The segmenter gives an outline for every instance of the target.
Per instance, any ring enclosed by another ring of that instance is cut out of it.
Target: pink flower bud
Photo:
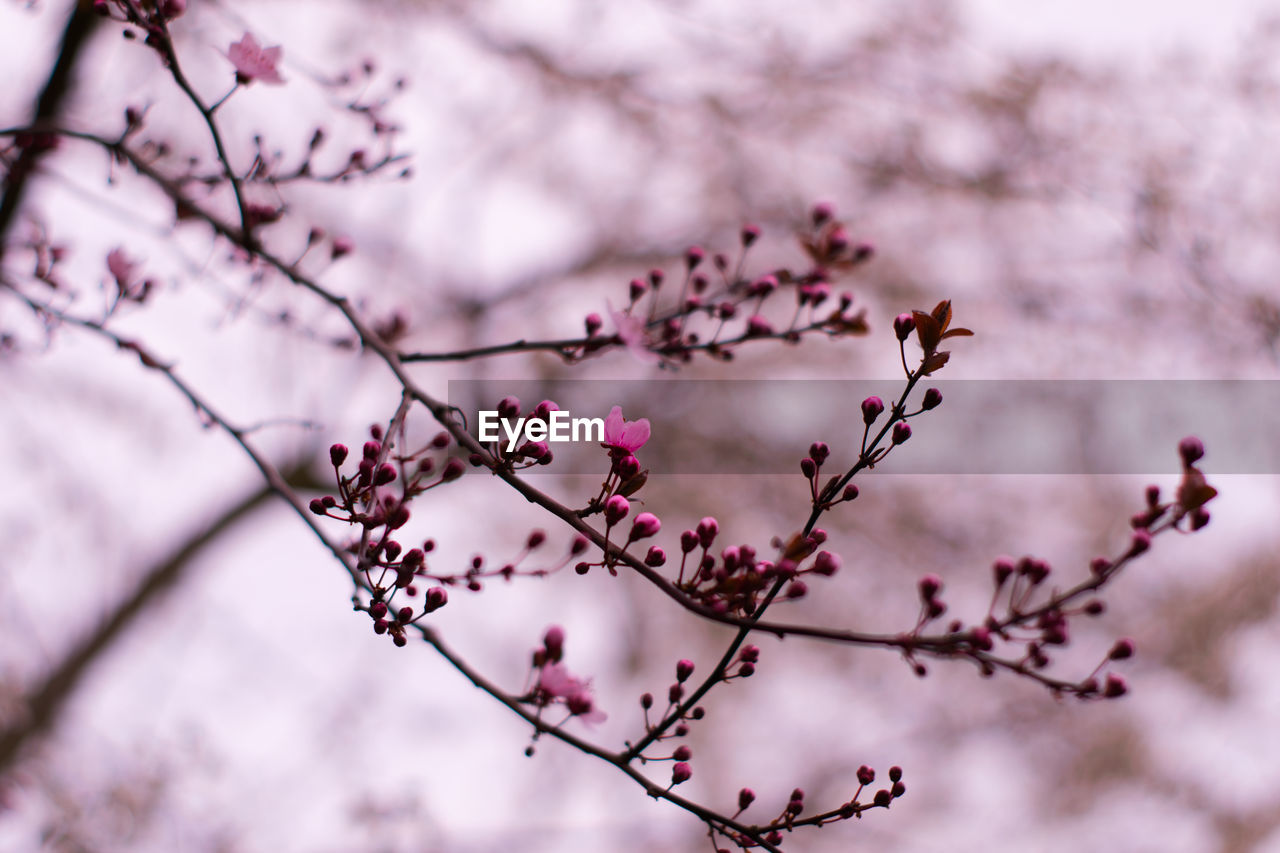
[[[1133,557],[1141,554],[1149,549],[1152,541],[1150,533],[1144,529],[1138,529],[1133,532],[1130,547],[1127,556]]]
[[[633,455],[628,455],[617,460],[614,466],[615,471],[624,482],[633,478],[640,473],[641,466],[637,458]]]
[[[531,531],[526,541],[526,549],[533,550],[541,546],[546,541],[546,533],[540,529]]]
[[[705,252],[703,248],[695,245],[689,248],[685,254],[686,266],[690,271],[696,268],[703,260],[705,256]]]
[[[858,487],[853,484],[849,484],[844,489],[842,496],[842,501],[851,501],[857,498],[860,492]]]
[[[1134,645],[1132,640],[1127,638],[1122,638],[1116,642],[1109,653],[1108,657],[1112,660],[1121,660],[1126,659],[1132,656],[1134,652]]]
[[[454,458],[450,458],[446,464],[441,474],[441,478],[443,482],[450,482],[457,479],[462,476],[465,471],[465,465],[460,459]]]
[[[925,410],[932,410],[942,403],[942,393],[936,388],[929,388],[924,395],[922,402],[922,408]]]
[[[1104,697],[1109,698],[1117,698],[1127,693],[1127,685],[1123,678],[1114,674],[1108,674],[1104,683],[1103,692]]]
[[[354,249],[353,241],[349,237],[343,236],[339,236],[334,239],[331,246],[331,259],[336,260],[350,254]]]
[[[811,219],[815,227],[821,226],[832,220],[835,212],[834,207],[831,203],[826,202],[822,202],[814,205],[811,212]]]
[[[689,764],[685,762],[678,762],[673,766],[672,775],[672,784],[675,785],[681,784],[691,778],[692,774],[691,768]]]
[[[394,481],[397,476],[397,472],[394,466],[390,463],[383,463],[377,470],[374,477],[374,484],[379,486],[388,484]]]
[[[641,279],[636,278],[631,280],[629,287],[629,294],[631,302],[634,302],[641,298],[648,289],[648,285]]]
[[[773,329],[768,320],[761,315],[757,314],[749,318],[747,326],[746,335],[750,337],[762,337],[772,335]]]
[[[753,245],[759,237],[761,232],[759,226],[748,224],[741,229],[740,236],[741,242],[744,248]]]
[[[686,659],[682,659],[677,663],[676,672],[677,681],[684,682],[691,676],[694,670],[694,663],[690,660]]]
[[[329,452],[331,463],[336,467],[341,466],[347,457],[349,452],[347,446],[340,444],[335,444],[330,447]]]
[[[1015,565],[1012,559],[1006,556],[1002,556],[995,561],[993,565],[993,573],[995,585],[997,589],[1001,588],[1015,570]]]
[[[687,761],[692,757],[692,749],[686,745],[682,745],[675,750],[672,757],[678,761]]]
[[[587,315],[584,321],[585,331],[588,338],[595,336],[603,326],[603,319],[598,313],[592,313]]]
[[[563,654],[563,648],[565,640],[565,632],[562,626],[554,625],[548,628],[544,635],[543,642],[544,647],[548,659],[554,662],[560,660]]]
[[[900,342],[905,341],[910,334],[915,328],[915,321],[913,317],[910,313],[901,313],[895,319],[893,325],[896,337]]]
[[[665,551],[661,548],[657,546],[651,546],[646,554],[644,561],[645,565],[655,568],[663,566],[666,561]]]
[[[626,517],[629,512],[629,503],[626,498],[619,495],[613,495],[606,501],[605,510],[605,516],[606,522],[609,526],[613,526]]]
[[[910,438],[912,433],[911,427],[908,423],[900,421],[894,425],[892,433],[892,444],[897,445],[902,444]]]
[[[867,398],[862,402],[861,406],[865,424],[869,425],[875,421],[885,408],[882,400],[877,396],[872,396]]]
[[[1188,436],[1179,443],[1179,453],[1184,465],[1189,467],[1204,456],[1205,450],[1203,443],[1199,438],[1192,436]]]
[[[659,532],[661,528],[661,523],[657,516],[648,512],[638,514],[635,519],[630,534],[629,541],[634,541],[652,536]]]
[[[813,479],[817,472],[818,466],[814,459],[806,457],[801,460],[800,466],[803,476],[807,479]]]
[[[921,578],[918,584],[919,592],[922,600],[926,602],[930,602],[934,600],[943,587],[943,581],[935,574],[928,574]]]
[[[860,785],[865,786],[872,784],[876,776],[874,769],[865,764],[859,767],[856,775]]]
[[[433,611],[447,605],[448,597],[447,591],[442,587],[434,587],[427,591],[426,600],[427,611]]]
[[[508,420],[514,420],[519,417],[521,409],[519,398],[512,396],[506,396],[498,403],[497,410],[499,417]]]
[[[740,791],[738,797],[738,802],[739,810],[745,810],[754,802],[756,795],[752,789],[743,787]]]
[[[711,545],[718,533],[718,521],[713,517],[704,517],[698,524],[696,530],[699,541],[702,547],[706,548]]]
[[[797,580],[793,580],[790,584],[787,590],[786,597],[793,600],[804,597],[807,593],[807,586],[803,581]]]
[[[825,576],[832,576],[838,571],[841,565],[841,559],[837,554],[824,550],[818,552],[815,558],[813,569],[815,573]]]

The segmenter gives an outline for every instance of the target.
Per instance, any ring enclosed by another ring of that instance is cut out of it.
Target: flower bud
[[[677,681],[684,682],[691,676],[694,670],[694,663],[690,660],[686,659],[682,659],[677,663],[676,672]]]
[[[869,425],[875,421],[884,410],[884,405],[882,400],[877,396],[870,396],[863,401],[861,406],[865,424]]]
[[[910,313],[901,313],[895,319],[893,325],[896,337],[900,342],[904,342],[910,334],[915,328],[915,321],[913,317]]]
[[[1179,452],[1184,466],[1190,466],[1203,457],[1205,453],[1205,449],[1202,442],[1199,438],[1192,436],[1188,436],[1179,443]]]
[[[657,546],[651,546],[646,554],[644,561],[645,565],[654,568],[660,567],[664,565],[666,561],[665,551],[661,548]]]
[[[691,766],[685,762],[678,762],[673,766],[672,773],[672,785],[680,784],[688,780],[692,775]]]
[[[749,788],[744,788],[739,791],[738,800],[739,810],[746,810],[754,801],[756,796],[753,790]]]
[[[705,549],[711,545],[718,533],[718,521],[713,517],[704,517],[697,525],[696,532],[700,543]]]
[[[912,433],[911,427],[908,423],[900,421],[894,425],[892,433],[892,444],[897,445],[902,444],[910,438]]]
[[[626,517],[629,511],[629,503],[626,498],[619,495],[613,495],[606,501],[605,510],[605,516],[606,522],[609,526],[613,526]]]
[[[560,660],[563,654],[563,648],[565,640],[565,632],[562,626],[554,625],[548,628],[544,635],[543,642],[544,648],[546,652],[547,659],[553,662]]]
[[[1126,659],[1132,656],[1134,652],[1134,645],[1131,639],[1126,638],[1122,638],[1115,643],[1108,655],[1110,660],[1121,660]]]
[[[688,554],[697,547],[699,543],[699,539],[698,534],[691,530],[686,530],[681,533],[680,541],[682,553]]]
[[[936,388],[929,388],[924,395],[922,402],[922,408],[925,410],[932,410],[942,403],[942,393]]]
[[[825,576],[832,576],[838,571],[841,565],[841,558],[837,555],[829,551],[823,550],[816,555],[813,567],[813,571],[818,574]]]
[[[630,533],[629,542],[653,536],[661,530],[661,522],[654,513],[645,512],[639,514],[635,519]]]
[[[1114,674],[1108,674],[1105,681],[1103,689],[1103,696],[1107,698],[1117,698],[1127,693],[1127,685],[1123,678]]]
[[[340,444],[335,444],[330,447],[329,452],[331,463],[336,467],[341,466],[347,457],[349,452],[347,446]]]

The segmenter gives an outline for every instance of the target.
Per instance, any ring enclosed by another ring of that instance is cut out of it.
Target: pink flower
[[[246,32],[240,41],[231,44],[227,56],[235,67],[238,80],[245,85],[259,79],[265,84],[280,85],[286,81],[280,77],[276,66],[281,57],[282,48],[278,46],[263,49],[250,33]]]
[[[106,260],[108,270],[115,279],[121,291],[128,289],[140,263],[131,259],[125,254],[122,248],[117,247],[108,254]]]
[[[614,311],[610,307],[610,316],[617,330],[617,335],[631,355],[642,363],[653,363],[660,360],[660,356],[649,348],[649,343],[646,326],[644,322],[624,312]]]
[[[604,445],[630,454],[642,447],[650,437],[650,422],[644,418],[631,422],[625,422],[620,406],[614,406],[605,420],[604,427]]]
[[[553,699],[562,699],[572,715],[580,718],[585,724],[594,725],[604,721],[608,718],[605,713],[594,707],[594,699],[591,694],[589,682],[573,676],[562,663],[553,663],[543,667],[540,673],[538,687]]]

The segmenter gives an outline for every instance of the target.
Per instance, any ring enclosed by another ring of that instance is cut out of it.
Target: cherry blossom
[[[649,342],[645,322],[622,311],[614,311],[610,309],[610,316],[617,330],[618,337],[632,356],[642,363],[650,364],[660,360],[660,356],[649,348]]]
[[[227,56],[235,67],[238,81],[245,84],[258,80],[266,84],[280,85],[286,82],[279,74],[276,66],[281,57],[282,49],[279,45],[264,49],[250,33],[246,32],[240,41],[231,44]]]
[[[581,719],[585,724],[594,725],[606,720],[608,715],[594,707],[594,699],[591,694],[589,681],[576,678],[562,663],[552,663],[543,667],[540,673],[538,687],[553,699],[562,699],[572,715]]]
[[[631,454],[644,445],[650,437],[650,421],[645,418],[626,423],[619,406],[614,406],[605,420],[604,427],[604,446]]]
[[[122,292],[128,289],[134,277],[139,266],[139,262],[128,257],[122,248],[118,247],[108,253],[106,260],[108,270],[116,281]]]

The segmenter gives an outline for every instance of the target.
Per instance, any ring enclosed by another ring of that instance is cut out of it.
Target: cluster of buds
[[[781,811],[767,823],[754,825],[752,829],[768,844],[777,845],[783,843],[783,832],[790,832],[802,826],[820,826],[860,817],[861,813],[873,808],[888,808],[893,801],[903,796],[906,791],[901,767],[893,766],[888,771],[889,786],[876,790],[869,801],[862,801],[863,793],[877,779],[875,769],[863,764],[855,773],[858,785],[852,797],[835,808],[806,814],[807,808],[805,792],[800,788],[793,789]],[[753,805],[757,798],[753,789],[744,787],[738,792],[736,818]],[[759,846],[751,837],[729,830],[720,832],[724,837],[744,849]],[[727,852],[717,847],[717,853]]]
[[[717,557],[710,549],[720,531],[716,518],[706,517],[695,528],[681,533],[682,559],[676,585],[692,599],[720,614],[749,616],[755,613],[765,595],[781,580],[785,599],[799,599],[807,594],[807,585],[801,576],[807,575],[832,576],[840,569],[842,559],[833,552],[818,549],[827,539],[827,533],[819,528],[806,535],[798,534],[786,543],[776,537],[772,544],[777,550],[777,560],[758,560],[756,549],[748,544],[726,546]]]
[[[613,346],[623,345],[642,361],[672,364],[688,363],[698,351],[722,361],[732,360],[736,348],[748,340],[773,339],[794,343],[810,332],[833,337],[865,334],[868,330],[864,308],[854,309],[854,298],[848,291],[840,294],[833,309],[822,308],[832,299],[832,279],[869,259],[874,253],[869,245],[852,243],[844,226],[834,220],[830,205],[819,205],[814,212],[812,229],[799,237],[812,265],[802,269],[780,268],[753,278],[743,275],[748,251],[760,238],[760,228],[750,224],[740,229],[739,250],[735,258],[719,252],[710,254],[699,245],[686,249],[679,293],[671,298],[662,296],[670,288],[665,270],[655,269],[628,284],[626,308],[609,313],[616,333],[605,334],[605,318],[594,312],[584,319],[585,338],[562,346],[559,353],[570,363]],[[789,289],[797,301],[787,326],[779,327],[765,315],[765,305]]]
[[[1053,570],[1048,561],[1029,555],[1018,558],[1001,557],[991,566],[994,590],[986,618],[979,624],[967,627],[961,619],[950,622],[941,638],[924,638],[922,630],[946,614],[942,580],[935,574],[925,575],[918,583],[921,611],[914,631],[903,639],[903,652],[918,674],[924,676],[927,668],[915,658],[915,651],[926,650],[944,656],[965,656],[975,661],[983,675],[991,676],[1000,667],[1036,677],[1056,692],[1071,693],[1081,698],[1116,698],[1128,692],[1123,677],[1110,672],[1100,681],[1102,670],[1109,664],[1133,656],[1133,641],[1120,639],[1089,676],[1073,683],[1039,675],[1053,663],[1049,651],[1069,645],[1071,620],[1075,616],[1098,617],[1106,611],[1106,603],[1095,593],[1117,576],[1125,564],[1150,550],[1153,536],[1172,530],[1185,533],[1203,528],[1210,520],[1204,504],[1218,494],[1195,464],[1204,454],[1203,443],[1191,436],[1178,445],[1184,474],[1174,502],[1161,502],[1159,486],[1151,485],[1145,491],[1145,508],[1131,519],[1133,530],[1126,548],[1115,558],[1097,557],[1089,562],[1089,578],[1064,591],[1047,587]],[[1020,649],[1014,657],[1002,657],[992,653],[1000,643]]]
[[[655,743],[663,740],[684,738],[689,734],[690,724],[706,717],[706,710],[700,705],[687,708],[683,706],[686,695],[687,684],[695,669],[695,665],[690,659],[680,659],[675,666],[675,679],[667,690],[667,703],[657,722],[651,720],[650,713],[655,705],[655,696],[648,691],[641,695],[640,704],[643,711],[646,737],[647,742]],[[627,747],[636,753],[636,757],[643,763],[666,760],[674,761],[670,786],[681,784],[693,776],[690,762],[692,755],[691,748],[684,744],[677,747],[670,756],[656,757],[642,754],[628,742]]]

